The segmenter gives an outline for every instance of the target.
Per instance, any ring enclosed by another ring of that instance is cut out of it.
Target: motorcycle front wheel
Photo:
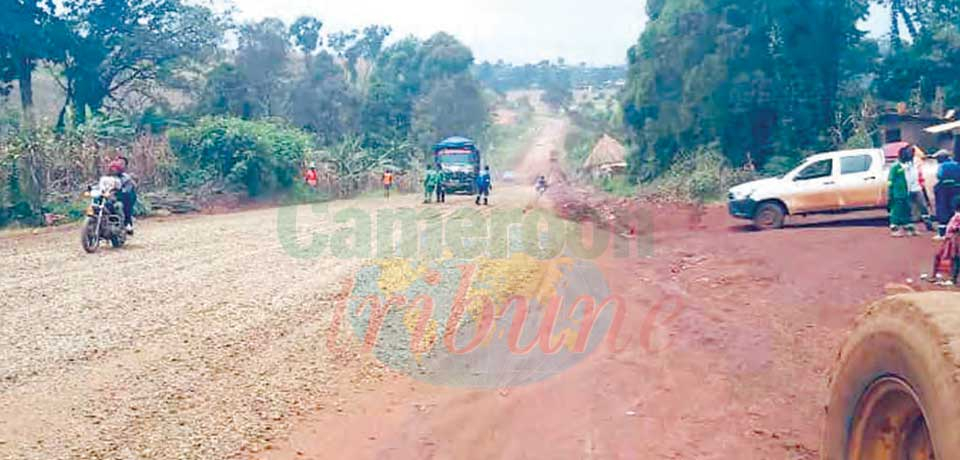
[[[97,252],[100,244],[99,232],[94,221],[88,219],[88,221],[82,230],[81,240],[83,248],[86,252],[91,254]]]
[[[111,237],[110,241],[113,248],[119,248],[123,247],[126,241],[126,233],[121,229],[117,235]]]

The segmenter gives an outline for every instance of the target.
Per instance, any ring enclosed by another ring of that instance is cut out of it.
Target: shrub
[[[298,179],[303,159],[312,146],[312,137],[303,131],[270,121],[250,121],[237,118],[218,117],[201,119],[195,126],[171,129],[169,133],[171,145],[180,162],[180,167],[177,176],[181,186],[193,188],[212,180],[217,180],[246,191],[251,197],[290,189]]]
[[[15,221],[38,225],[44,223],[43,213],[51,213],[71,216],[70,212],[58,212],[65,197],[76,197],[85,186],[95,181],[108,161],[122,151],[131,159],[131,171],[137,179],[140,190],[164,187],[169,182],[175,162],[166,139],[162,136],[143,135],[139,136],[115,121],[92,119],[85,125],[61,134],[45,129],[16,133],[0,141],[0,226]]]
[[[641,194],[652,198],[702,203],[722,199],[728,188],[753,179],[755,175],[753,172],[732,167],[729,162],[718,149],[704,147],[696,150],[679,154],[666,172],[641,187]]]
[[[606,192],[616,196],[631,197],[636,195],[637,186],[631,183],[628,177],[620,175],[622,176],[605,177],[601,179],[600,184],[601,188]]]

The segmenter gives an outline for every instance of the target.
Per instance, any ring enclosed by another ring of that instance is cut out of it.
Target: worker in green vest
[[[447,182],[448,178],[447,174],[438,163],[436,166],[436,197],[438,203],[445,203],[446,193],[444,184]]]
[[[438,178],[438,175],[431,165],[427,165],[426,172],[424,179],[424,204],[431,203],[433,195],[434,194]]]

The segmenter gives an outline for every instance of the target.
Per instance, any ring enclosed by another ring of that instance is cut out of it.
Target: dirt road
[[[604,271],[616,292],[628,299],[629,312],[623,329],[635,332],[629,346],[619,353],[596,352],[576,367],[543,382],[504,391],[459,389],[434,385],[399,375],[389,376],[387,385],[359,385],[365,396],[337,410],[318,411],[300,425],[284,448],[264,458],[523,458],[816,459],[827,374],[842,338],[863,304],[883,296],[890,287],[925,270],[932,245],[927,239],[895,240],[886,237],[883,220],[868,217],[841,225],[820,221],[778,232],[756,233],[745,231],[717,208],[711,208],[702,221],[703,228],[689,230],[680,211],[664,208],[656,226],[654,256],[641,260],[605,262]],[[666,299],[678,299],[682,307],[677,316],[651,316],[650,311]]]
[[[77,231],[0,236],[0,458],[414,458],[583,458],[814,459],[827,372],[842,335],[863,303],[883,295],[885,286],[925,271],[932,248],[927,239],[888,239],[881,220],[866,219],[840,225],[819,223],[768,233],[747,232],[720,209],[710,209],[699,227],[691,229],[686,211],[672,208],[651,209],[655,230],[650,257],[597,259],[611,290],[628,300],[623,330],[633,332],[628,346],[617,354],[602,350],[542,382],[514,388],[472,390],[432,384],[390,371],[356,347],[335,353],[328,347],[326,332],[341,297],[341,281],[355,276],[363,260],[327,253],[311,258],[305,248],[314,229],[329,234],[344,226],[330,217],[346,207],[370,214],[382,209],[425,208],[414,195],[384,200],[376,197],[333,203],[320,215],[301,208],[296,215],[296,245],[284,237],[291,217],[274,209],[224,215],[144,221],[127,249],[83,255]],[[495,189],[494,204],[528,202],[527,187]],[[472,205],[466,197],[454,197],[450,206],[429,211],[435,220]],[[554,144],[562,123],[544,130],[544,144]],[[667,315],[650,315],[666,299],[674,299]],[[527,169],[541,169],[542,157]]]

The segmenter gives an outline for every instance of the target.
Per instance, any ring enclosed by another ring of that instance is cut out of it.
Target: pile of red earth
[[[577,222],[591,222],[606,228],[619,235],[629,237],[653,234],[655,221],[658,228],[672,228],[685,226],[689,229],[700,228],[700,219],[704,212],[703,207],[690,204],[664,203],[638,198],[615,197],[589,187],[566,185],[552,189],[550,195],[554,205],[554,210],[560,217]]]

